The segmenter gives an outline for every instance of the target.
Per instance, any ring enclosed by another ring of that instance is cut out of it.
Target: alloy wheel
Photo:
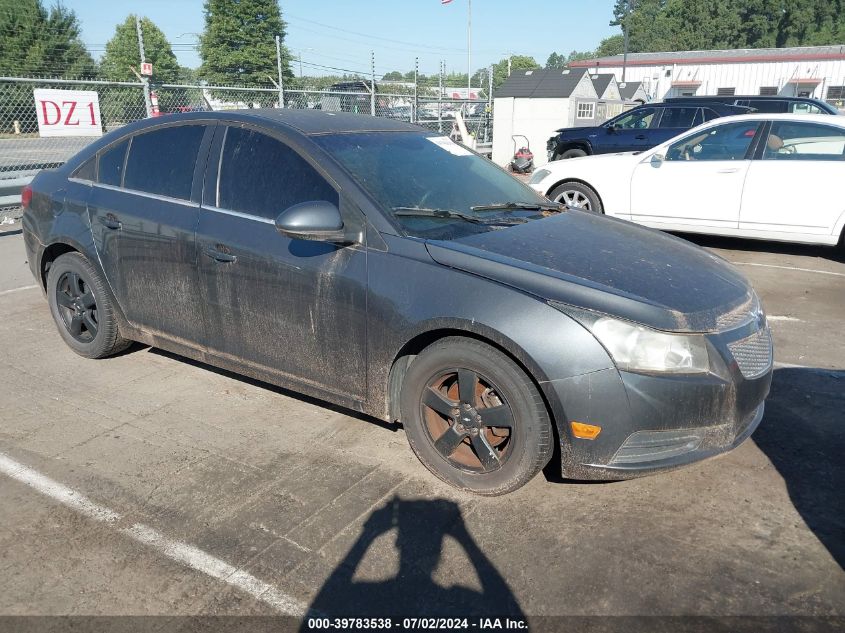
[[[56,286],[56,300],[62,320],[69,334],[76,340],[82,343],[89,343],[96,337],[99,327],[96,300],[91,287],[78,273],[70,271],[62,274]]]
[[[574,190],[565,190],[553,201],[562,203],[570,207],[577,208],[587,211],[592,211],[592,205],[590,200],[584,193]]]
[[[510,456],[514,421],[513,413],[504,395],[491,381],[469,369],[458,368],[445,371],[432,378],[427,384],[421,399],[422,414],[428,437],[436,451],[452,465],[462,470],[479,473],[488,473],[500,469]]]

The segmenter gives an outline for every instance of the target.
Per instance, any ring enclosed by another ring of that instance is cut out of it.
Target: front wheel
[[[566,159],[582,157],[587,156],[587,152],[584,150],[575,148],[564,151],[559,155],[559,159]]]
[[[575,208],[594,213],[601,214],[604,212],[602,203],[597,194],[592,188],[582,183],[576,182],[566,182],[553,189],[548,196],[552,201],[562,203],[570,207]]]
[[[400,405],[403,422],[410,445],[421,462],[436,476],[454,486],[484,495],[501,495],[517,489],[529,481],[548,463],[553,451],[551,421],[541,396],[531,379],[515,362],[501,352],[479,341],[457,337],[450,337],[437,342],[419,354],[409,366],[402,385]]]

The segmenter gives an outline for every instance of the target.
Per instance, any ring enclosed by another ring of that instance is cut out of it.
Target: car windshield
[[[474,154],[445,136],[408,132],[369,132],[317,136],[314,140],[333,156],[373,198],[404,233],[411,236],[447,240],[521,224],[523,219],[538,219],[551,212],[554,205],[489,161]]]

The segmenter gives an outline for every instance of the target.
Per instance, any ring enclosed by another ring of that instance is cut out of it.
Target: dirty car
[[[727,451],[744,441],[760,423],[772,375],[772,342],[763,307],[747,280],[725,261],[678,238],[620,220],[567,208],[547,200],[485,159],[444,137],[400,121],[317,111],[253,110],[175,114],[133,124],[104,136],[56,170],[39,173],[25,193],[24,235],[31,271],[44,290],[61,338],[78,354],[92,359],[112,355],[138,341],[402,425],[415,454],[432,473],[456,487],[487,495],[507,493],[525,484],[553,459],[565,478],[611,480],[672,468]]]

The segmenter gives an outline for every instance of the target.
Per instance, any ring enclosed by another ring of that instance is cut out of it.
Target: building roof
[[[512,73],[510,77],[495,91],[494,97],[537,98],[569,98],[586,73],[587,69],[551,69],[519,70]]]
[[[632,99],[637,92],[641,87],[642,83],[640,82],[628,81],[623,84],[619,82],[619,87],[620,95],[623,100],[627,100]]]
[[[745,63],[752,62],[780,62],[845,60],[845,45],[830,46],[720,50],[641,53],[628,53],[627,66],[660,66],[676,64]],[[581,68],[622,67],[623,55],[612,56],[571,62],[571,68]]]
[[[591,79],[592,79],[594,87],[599,98],[602,97],[610,84],[615,78],[614,74],[608,73],[592,75]]]

